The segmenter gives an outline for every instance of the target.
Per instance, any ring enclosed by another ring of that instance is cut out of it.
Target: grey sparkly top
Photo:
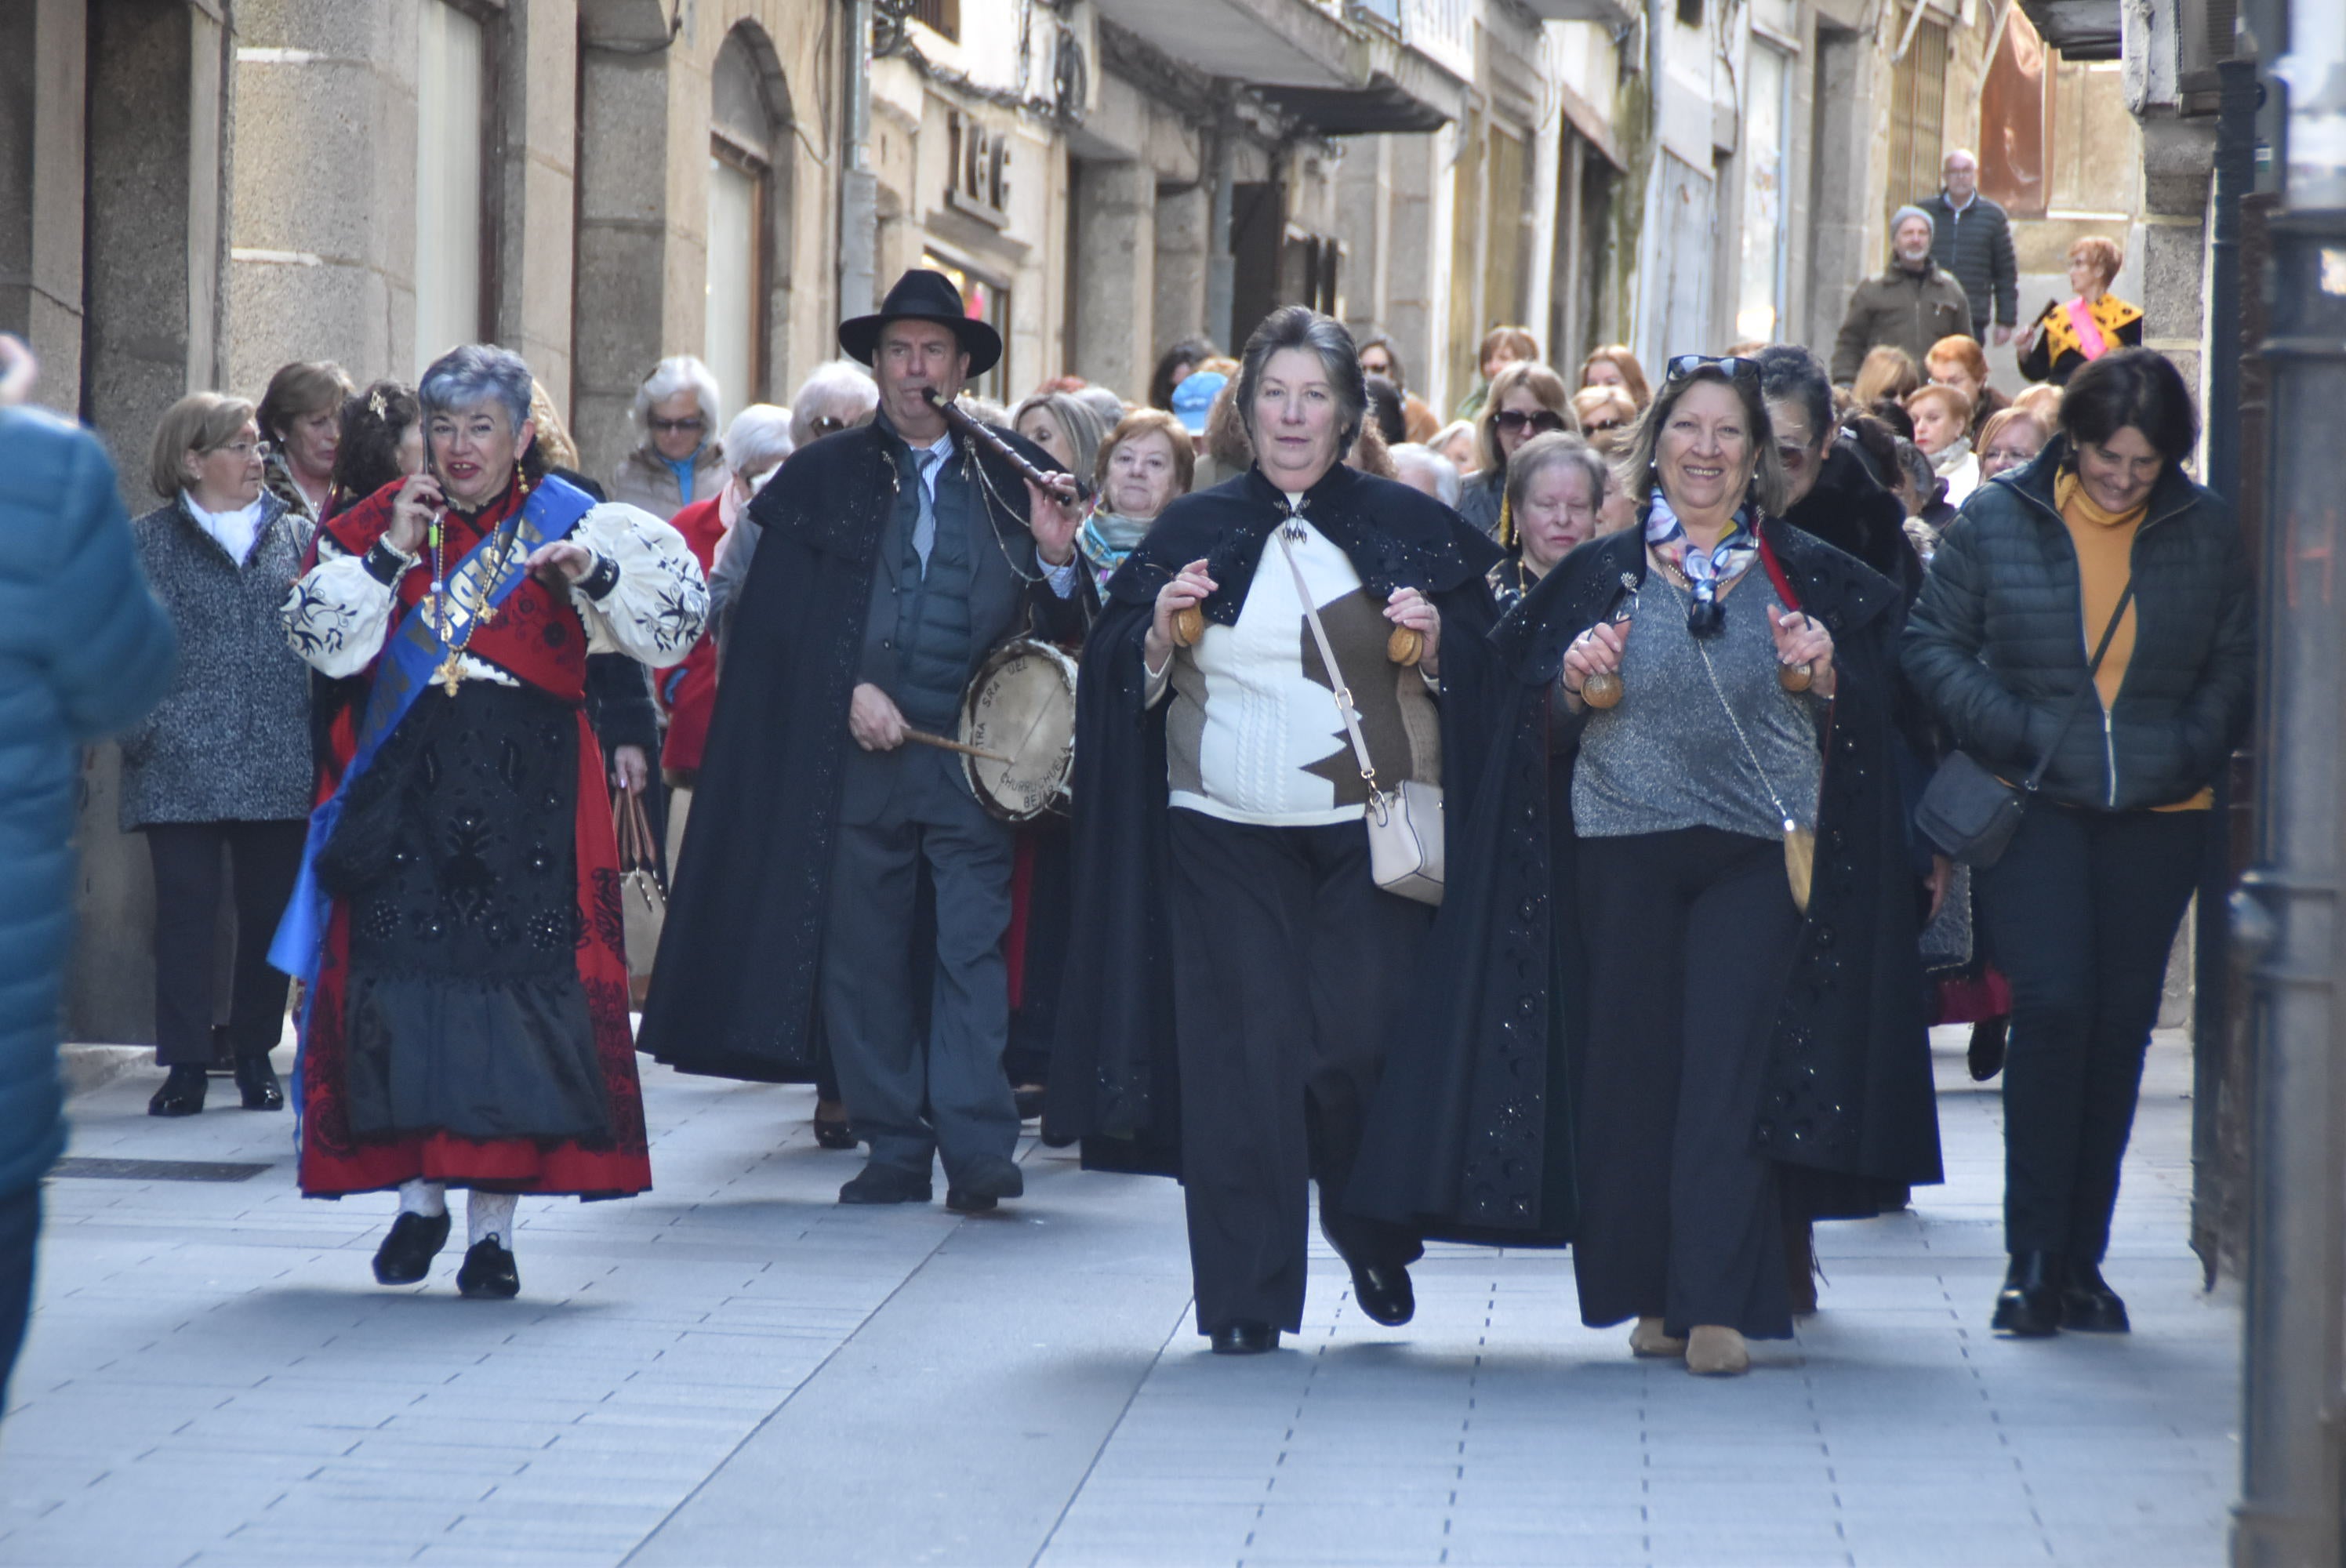
[[[1621,668],[1625,695],[1617,708],[1592,712],[1583,732],[1572,785],[1575,828],[1584,837],[1617,837],[1705,826],[1766,839],[1780,838],[1783,820],[1719,699],[1722,690],[1784,809],[1802,827],[1813,827],[1823,765],[1819,727],[1826,708],[1823,699],[1783,691],[1766,609],[1784,610],[1758,566],[1721,599],[1726,617],[1722,634],[1699,645],[1686,627],[1686,596],[1656,570],[1649,572],[1633,615]],[[1716,692],[1703,663],[1706,654],[1719,684]]]

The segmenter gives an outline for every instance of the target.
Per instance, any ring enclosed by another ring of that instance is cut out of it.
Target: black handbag
[[[2088,666],[2086,678],[2069,710],[2022,785],[2014,787],[1963,750],[1952,751],[1934,772],[1916,809],[1916,825],[1925,837],[1953,860],[1977,869],[1994,865],[2004,851],[2017,830],[2028,801],[2037,793],[2061,740],[2088,696],[2094,695],[2094,681],[2116,632],[2131,602],[2135,585],[2130,577]]]

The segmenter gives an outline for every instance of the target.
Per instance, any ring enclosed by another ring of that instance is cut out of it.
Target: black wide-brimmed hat
[[[1000,361],[1003,344],[999,334],[988,322],[967,316],[961,293],[945,275],[931,270],[909,270],[890,290],[877,312],[844,321],[839,331],[840,345],[854,359],[868,365],[872,364],[881,330],[887,322],[907,319],[932,321],[952,328],[970,361],[967,373],[973,377],[984,374]]]

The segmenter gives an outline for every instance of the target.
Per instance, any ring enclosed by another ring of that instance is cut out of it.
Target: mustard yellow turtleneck
[[[2132,545],[2147,512],[2147,504],[2124,513],[2112,513],[2096,504],[2075,473],[2063,473],[2055,481],[2055,502],[2076,551],[2079,565],[2082,613],[2088,651],[2100,639],[2130,575]],[[2094,680],[2104,710],[2111,710],[2121,689],[2137,638],[2137,618],[2135,605],[2130,601]],[[2156,809],[2209,809],[2213,802],[2212,788]]]

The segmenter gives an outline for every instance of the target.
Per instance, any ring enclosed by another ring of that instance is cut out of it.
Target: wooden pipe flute
[[[1063,503],[1087,503],[1093,495],[1093,487],[1080,476],[1046,471],[1030,462],[994,431],[970,416],[954,400],[940,400],[933,389],[923,388],[922,395],[941,413],[950,426],[968,439],[976,441],[1009,463],[1022,478],[1053,494]]]

